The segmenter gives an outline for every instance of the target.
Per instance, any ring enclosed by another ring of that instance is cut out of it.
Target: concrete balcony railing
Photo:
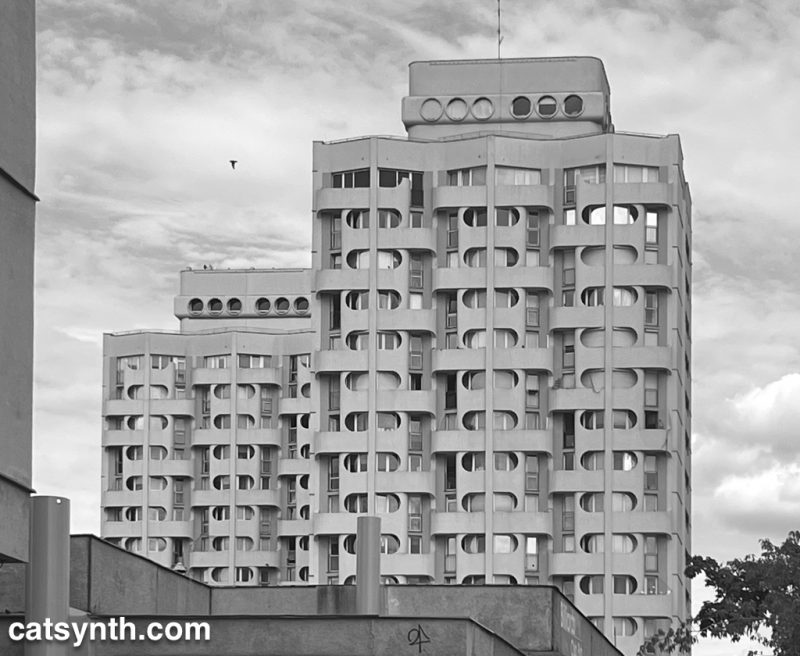
[[[457,512],[434,512],[431,516],[431,535],[448,535],[470,533],[483,533],[485,530],[485,512],[468,512],[461,511]]]
[[[369,208],[369,188],[321,188],[316,191],[315,200],[315,209],[318,211],[352,209],[365,209]]]
[[[327,454],[350,453],[366,452],[368,449],[368,436],[366,431],[355,432],[345,431],[337,431],[335,432],[317,432],[314,436],[314,452],[317,454]]]
[[[380,558],[380,570],[382,575],[409,576],[424,576],[435,577],[435,561],[431,554],[412,554],[396,553],[394,554],[382,554]]]
[[[505,206],[518,206],[554,208],[554,187],[547,185],[497,185],[495,188],[495,205],[500,207]]]
[[[432,189],[432,205],[434,209],[443,208],[474,207],[485,207],[487,203],[487,186],[439,186]]]

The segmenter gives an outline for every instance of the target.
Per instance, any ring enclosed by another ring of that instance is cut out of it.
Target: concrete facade
[[[554,584],[627,653],[633,654],[645,636],[689,613],[689,588],[682,574],[690,548],[690,364],[691,204],[678,137],[616,133],[611,122],[608,83],[599,59],[565,58],[414,63],[402,112],[409,138],[367,137],[314,145],[312,270],[308,271],[184,271],[175,308],[182,332],[108,335],[105,342],[104,537],[212,584],[334,584],[351,582],[355,575],[354,539],[357,514],[377,514],[382,518],[382,574],[386,583]]]
[[[33,286],[35,201],[34,187],[35,161],[35,20],[33,0],[22,0],[0,4],[0,303],[6,310],[0,313],[0,562],[28,560],[29,497],[31,490],[31,474],[33,335]]]
[[[71,538],[70,599],[74,621],[103,621],[121,616],[135,623],[140,633],[148,622],[207,621],[211,629],[211,641],[93,643],[71,653],[103,656],[115,654],[160,655],[226,654],[231,656],[373,654],[417,653],[442,655],[523,654],[530,656],[620,656],[620,652],[555,588],[548,586],[475,586],[463,587],[394,585],[382,586],[380,610],[372,615],[359,615],[356,610],[356,586],[236,587],[207,586],[91,536],[79,535]],[[22,654],[23,645],[8,640],[8,625],[21,620],[20,605],[24,602],[23,565],[12,565],[0,570],[0,612],[0,652],[7,656]],[[424,630],[425,643],[414,644],[415,631]]]

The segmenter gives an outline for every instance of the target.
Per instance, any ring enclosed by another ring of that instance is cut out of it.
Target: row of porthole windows
[[[514,208],[495,208],[495,224],[499,227],[512,227],[518,224],[520,219],[520,213],[518,209]],[[464,210],[462,218],[465,225],[469,227],[487,227],[487,209],[482,208],[468,208]],[[538,210],[531,210],[529,216],[538,220]]]
[[[167,547],[167,540],[164,538],[158,537],[148,538],[148,551],[153,552],[158,552],[165,551]],[[131,552],[138,552],[142,551],[142,544],[143,546],[142,538],[128,538],[123,545],[125,549]]]
[[[389,331],[378,331],[376,335],[376,345],[378,350],[396,350],[402,345],[402,337],[397,333]],[[518,334],[510,329],[498,328],[493,331],[494,347],[499,348],[514,348],[518,343]],[[467,348],[486,348],[487,330],[480,329],[478,330],[469,330],[464,333],[464,343]],[[369,345],[369,336],[367,332],[358,331],[349,333],[346,338],[346,345],[351,350],[366,350]]]
[[[517,497],[513,493],[503,492],[495,492],[492,496],[494,511],[514,511],[518,505]],[[377,513],[384,514],[396,512],[400,506],[400,499],[395,494],[379,494],[375,497]],[[350,513],[367,513],[368,499],[366,493],[349,494],[345,499],[344,504],[345,510]],[[468,512],[482,512],[486,510],[485,493],[467,493],[462,499],[462,508]]]
[[[256,420],[254,416],[247,414],[236,414],[236,428],[241,429],[253,429],[257,427]],[[232,427],[231,414],[219,414],[214,416],[213,421],[213,427],[217,429],[229,429]],[[306,414],[299,415],[299,427],[307,429],[309,426],[309,416],[306,412]],[[288,425],[286,422],[291,420],[284,418],[284,425]],[[209,426],[205,426],[201,424],[199,428],[209,428]]]
[[[475,100],[469,105],[464,99],[456,97],[449,100],[445,106],[437,98],[427,98],[420,107],[420,115],[426,122],[436,122],[444,115],[452,121],[460,122],[471,116],[475,119],[481,121],[489,120],[495,113],[494,103],[488,97],[482,97]],[[515,119],[522,120],[529,118],[534,114],[543,119],[551,119],[556,116],[559,108],[559,103],[553,96],[547,95],[539,96],[534,102],[530,96],[521,95],[514,98],[511,102],[509,108],[511,114]],[[567,118],[577,118],[583,113],[584,102],[580,95],[572,94],[566,97],[561,104],[561,110]]]
[[[624,492],[612,492],[611,496],[612,502],[612,512],[629,512],[634,510],[637,506],[637,499],[632,493]],[[581,495],[579,504],[582,510],[586,512],[604,512],[604,493],[600,492],[593,492]]]
[[[494,289],[495,308],[514,308],[519,301],[520,293],[513,289]],[[345,305],[351,310],[365,310],[369,308],[369,292],[365,290],[355,290],[347,293],[345,297]],[[396,309],[400,307],[402,298],[401,294],[394,290],[378,290],[378,309]],[[486,307],[487,294],[485,290],[470,289],[463,294],[463,305],[471,309],[478,309]],[[539,303],[538,295],[528,294],[527,307],[538,307]],[[636,298],[635,293],[631,302],[623,302],[623,291],[615,292],[615,301],[619,298],[618,305],[630,305]],[[624,290],[629,288],[615,288],[615,290]]]
[[[299,314],[305,314],[309,311],[310,305],[309,300],[305,297],[297,297],[293,303],[285,297],[280,297],[272,301],[265,297],[260,297],[255,304],[255,312],[260,315],[266,315],[272,312],[278,315],[288,314],[293,307],[295,312]],[[210,315],[221,315],[227,305],[227,314],[234,316],[241,314],[244,306],[240,298],[229,298],[226,305],[220,298],[210,298],[206,304],[201,298],[194,298],[189,301],[188,306],[189,314],[195,316],[202,314],[206,309]]]
[[[210,570],[209,576],[212,582],[224,584],[231,583],[229,579],[229,568],[225,567],[215,567]],[[254,580],[253,568],[249,567],[235,567],[235,583],[247,583]],[[308,581],[309,577],[309,569],[307,566],[299,567],[298,574],[299,581]]]
[[[515,371],[494,370],[492,378],[494,388],[511,389],[517,386],[519,382],[519,376]],[[468,371],[463,374],[462,381],[464,388],[468,390],[481,390],[486,388],[486,371]],[[389,371],[378,371],[376,378],[378,390],[390,390],[399,389],[402,381],[399,374]],[[362,391],[368,389],[370,378],[368,372],[351,372],[345,376],[345,384],[348,390],[355,391]]]
[[[513,430],[518,424],[518,417],[513,411],[495,410],[492,414],[494,430]],[[388,431],[400,429],[401,419],[399,414],[394,412],[376,412],[377,431]],[[365,431],[369,429],[369,415],[365,412],[353,412],[346,415],[345,420],[345,429],[354,432]],[[483,430],[486,426],[486,411],[469,411],[464,414],[462,421],[464,428],[471,431]]]
[[[236,484],[236,489],[243,490],[255,489],[256,482],[253,477],[245,474],[239,474],[235,476]],[[214,477],[212,483],[214,489],[219,490],[226,490],[231,489],[231,475],[220,475]],[[301,490],[308,490],[308,475],[304,475],[299,478]],[[309,517],[303,517],[306,519]]]

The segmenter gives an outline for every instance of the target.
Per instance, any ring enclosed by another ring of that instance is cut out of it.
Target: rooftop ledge
[[[314,142],[323,145],[333,145],[373,139],[381,139],[408,142],[431,143],[477,139],[491,136],[532,140],[573,140],[599,136],[597,132],[556,137],[552,135],[489,129],[481,131],[472,131],[462,134],[444,135],[437,138],[423,138],[394,135],[367,135],[331,140],[320,140]],[[613,134],[653,139],[664,139],[679,136],[675,133],[661,134],[644,133],[614,130]]]

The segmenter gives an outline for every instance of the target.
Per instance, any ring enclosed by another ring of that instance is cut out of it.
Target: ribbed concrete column
[[[357,536],[356,541],[357,563],[356,590],[356,613],[362,615],[379,615],[380,608],[380,518],[373,516],[359,516],[357,520]]]
[[[69,579],[70,557],[69,532],[70,520],[70,504],[68,499],[49,496],[36,496],[31,499],[30,547],[30,559],[27,571],[26,622],[43,622],[48,619],[54,624],[58,622],[67,622],[69,618]],[[69,642],[42,642],[25,643],[25,656],[66,656]]]

